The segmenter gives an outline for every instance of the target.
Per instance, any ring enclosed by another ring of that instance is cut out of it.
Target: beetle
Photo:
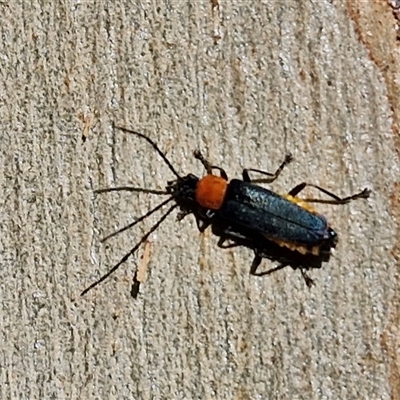
[[[287,265],[300,269],[308,287],[313,281],[304,273],[306,268],[314,267],[318,268],[330,258],[331,250],[337,245],[337,234],[329,225],[325,217],[314,210],[310,203],[345,204],[353,200],[370,197],[370,189],[365,189],[356,194],[342,198],[319,186],[304,182],[296,186],[286,195],[282,196],[257,184],[260,183],[271,183],[276,180],[286,165],[292,161],[292,156],[288,154],[275,172],[271,173],[256,169],[243,169],[242,178],[229,180],[225,170],[208,162],[198,149],[194,153],[194,157],[202,163],[206,171],[206,175],[200,178],[193,174],[179,175],[169,160],[152,139],[142,133],[123,127],[114,127],[124,132],[146,140],[161,157],[176,179],[168,182],[165,190],[158,190],[125,186],[96,190],[97,194],[118,191],[123,191],[161,195],[168,195],[167,199],[130,224],[103,238],[103,242],[136,225],[168,204],[173,203],[163,215],[121,260],[103,276],[84,290],[83,295],[105,280],[121,266],[136,251],[176,208],[179,208],[178,221],[193,213],[200,233],[211,226],[212,232],[219,237],[218,246],[222,248],[245,246],[252,249],[255,255],[250,270],[251,275],[264,275],[275,271]],[[332,200],[316,199],[301,199],[296,196],[307,186],[315,188],[330,197]],[[280,263],[277,267],[269,271],[258,273],[257,269],[264,257]],[[140,283],[135,272],[131,295],[137,298]],[[251,179],[250,173],[259,173],[263,178]]]

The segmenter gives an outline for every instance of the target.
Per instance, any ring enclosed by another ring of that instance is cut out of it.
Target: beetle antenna
[[[160,209],[165,205],[170,202],[173,198],[174,197],[171,197],[161,203],[133,222],[116,231],[101,239],[102,243],[115,236],[131,228],[151,215]]]
[[[156,190],[143,188],[127,187],[118,187],[114,188],[109,188],[94,190],[94,193],[98,194],[116,191],[138,192],[151,194],[164,195],[170,194],[166,191]]]
[[[140,137],[146,140],[153,148],[162,158],[169,168],[178,179],[181,179],[181,176],[180,176],[167,158],[165,154],[161,151],[155,142],[147,136],[139,132],[132,130],[113,124],[114,128],[116,128],[124,132],[132,134]]]
[[[104,275],[99,279],[84,290],[81,294],[81,296],[85,295],[89,291],[101,283],[105,280],[117,270],[130,256],[134,254],[141,244],[143,244],[149,237],[161,224],[167,217],[177,206],[177,204],[173,204],[168,210],[159,220],[156,224],[154,224],[151,228],[140,240],[117,264]]]

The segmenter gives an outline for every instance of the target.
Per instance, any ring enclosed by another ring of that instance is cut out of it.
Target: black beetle
[[[119,268],[151,235],[175,208],[180,208],[179,220],[192,213],[195,217],[200,232],[211,226],[213,233],[219,237],[218,245],[223,248],[244,245],[254,250],[255,255],[250,271],[252,275],[264,275],[288,265],[300,269],[309,287],[313,281],[306,275],[304,269],[312,267],[319,268],[323,262],[328,261],[331,253],[337,242],[337,234],[329,225],[325,217],[315,211],[309,203],[314,202],[336,204],[345,204],[356,199],[369,197],[370,191],[366,189],[354,195],[342,198],[316,185],[305,183],[299,184],[283,197],[255,183],[272,183],[292,159],[289,153],[274,174],[255,169],[243,169],[243,180],[234,179],[229,182],[226,172],[220,167],[212,165],[197,150],[194,155],[205,167],[207,174],[201,178],[191,174],[181,177],[158,146],[147,135],[122,127],[116,127],[122,131],[145,139],[161,157],[175,176],[175,180],[168,182],[165,190],[129,187],[121,187],[96,190],[96,194],[117,191],[138,192],[169,196],[166,200],[130,224],[102,239],[104,241],[132,227],[171,202],[175,202],[140,240],[112,269],[82,292],[82,296],[103,281]],[[332,200],[314,199],[301,199],[296,196],[307,186],[314,187],[332,198]],[[257,269],[263,257],[279,262],[279,266],[269,271],[258,273]],[[137,297],[140,283],[135,273],[132,296]],[[260,179],[251,180],[249,172],[265,175]],[[215,169],[220,175],[212,174]]]

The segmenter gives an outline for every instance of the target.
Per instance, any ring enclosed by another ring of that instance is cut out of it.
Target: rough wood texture
[[[233,2],[229,1],[77,2],[24,1],[0,2],[0,154],[0,283],[2,299],[0,310],[0,399],[66,399],[400,399],[398,350],[399,336],[399,161],[398,157],[399,65],[395,60],[396,37],[394,17],[386,1],[369,2],[377,6],[359,9],[340,1]],[[344,196],[368,186],[373,191],[371,199],[340,207],[320,206],[339,235],[340,243],[330,263],[309,273],[317,284],[309,291],[298,271],[286,269],[261,279],[248,276],[252,255],[248,249],[220,250],[211,234],[200,235],[191,216],[180,222],[170,217],[152,238],[146,257],[150,274],[136,302],[129,295],[131,279],[143,249],[102,285],[82,298],[79,292],[104,273],[126,253],[157,217],[101,245],[100,238],[139,216],[160,200],[153,196],[122,194],[93,195],[94,189],[124,184],[161,188],[173,176],[149,146],[135,138],[112,130],[113,121],[149,134],[164,149],[179,171],[202,175],[203,168],[192,156],[193,149],[201,148],[215,164],[223,166],[231,177],[239,176],[243,166],[273,170],[290,150],[296,159],[272,188],[283,193],[305,179]]]

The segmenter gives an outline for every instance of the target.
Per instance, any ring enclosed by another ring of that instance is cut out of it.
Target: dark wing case
[[[224,203],[220,210],[217,211],[218,218],[226,221],[227,226],[232,226],[235,230],[239,231],[242,226],[248,236],[249,232],[256,234],[260,234],[272,240],[279,240],[307,246],[315,246],[320,244],[329,238],[328,225],[326,220],[323,216],[312,213],[292,202],[265,188],[246,182],[234,179],[229,184]]]

